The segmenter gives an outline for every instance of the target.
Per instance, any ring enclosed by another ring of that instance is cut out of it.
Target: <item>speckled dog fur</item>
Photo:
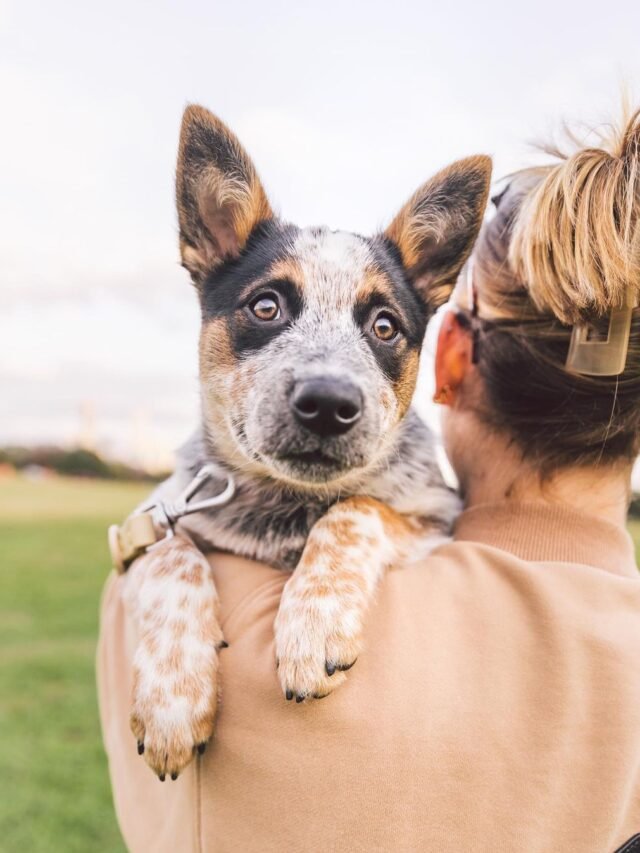
[[[363,620],[385,568],[421,557],[448,533],[457,509],[457,497],[444,485],[435,462],[431,434],[410,406],[427,321],[437,306],[446,299],[478,233],[488,193],[491,165],[487,157],[473,157],[453,164],[419,188],[385,232],[371,238],[320,228],[298,228],[275,217],[249,157],[229,130],[215,116],[200,107],[187,107],[183,121],[177,168],[177,196],[182,260],[197,289],[201,307],[200,372],[203,424],[182,451],[175,474],[158,488],[157,497],[174,498],[203,464],[211,460],[235,476],[237,493],[229,505],[182,520],[176,537],[160,544],[134,563],[124,581],[124,595],[141,635],[135,657],[132,727],[141,751],[160,778],[175,777],[213,733],[217,699],[218,650],[225,645],[217,619],[217,595],[203,550],[219,549],[261,560],[290,572],[275,624],[276,665],[284,696],[299,702],[325,696],[340,684],[360,653]],[[346,395],[349,426],[326,435],[306,426],[292,402],[298,390],[319,382]]]

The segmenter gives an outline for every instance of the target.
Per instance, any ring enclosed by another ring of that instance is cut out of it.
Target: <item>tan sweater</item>
[[[133,631],[119,598],[119,579],[110,578],[104,593],[98,667],[101,715],[118,819],[128,847],[136,853],[199,851],[258,853],[269,851],[426,851],[440,853],[611,853],[640,830],[640,585],[631,540],[624,530],[587,516],[534,504],[483,506],[463,513],[453,542],[439,548],[421,567],[389,572],[368,619],[365,650],[343,686],[325,700],[298,705],[284,701],[275,676],[272,626],[285,576],[276,570],[224,554],[210,559],[222,601],[224,634],[231,646],[222,653],[222,698],[214,744],[175,782],[160,783],[138,755],[128,724]]]

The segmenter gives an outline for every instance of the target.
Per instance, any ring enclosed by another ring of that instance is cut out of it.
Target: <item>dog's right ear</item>
[[[201,284],[207,274],[223,261],[237,256],[242,250],[252,230],[259,222],[273,218],[273,213],[251,160],[237,139],[217,117],[201,106],[189,105],[184,112],[179,145],[176,179],[176,198],[179,222],[182,265],[188,270],[196,284]]]
[[[471,252],[481,226],[489,191],[492,167],[491,158],[481,155],[460,160],[440,171],[417,191],[399,212],[384,234],[397,246],[410,279],[432,312],[449,298],[461,268]]]

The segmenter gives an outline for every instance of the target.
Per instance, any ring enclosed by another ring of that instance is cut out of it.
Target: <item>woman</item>
[[[131,631],[112,580],[103,603],[99,669],[103,724],[118,814],[126,841],[135,851],[476,851],[608,853],[624,846],[640,829],[640,584],[631,540],[625,530],[632,464],[640,448],[640,157],[640,113],[601,148],[585,148],[549,167],[518,173],[497,200],[497,214],[485,228],[443,320],[437,355],[437,400],[445,405],[444,433],[447,452],[460,479],[465,505],[452,542],[437,549],[422,566],[389,573],[369,618],[363,655],[346,683],[326,701],[300,705],[283,702],[273,668],[273,622],[285,577],[275,570],[221,554],[210,560],[224,609],[223,697],[214,742],[174,786],[160,785],[135,754],[128,725]]]

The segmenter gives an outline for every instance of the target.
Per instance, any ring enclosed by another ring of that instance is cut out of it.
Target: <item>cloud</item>
[[[563,115],[594,119],[614,109],[620,79],[627,66],[630,83],[640,89],[637,55],[638,3],[623,2],[615,15],[587,14],[588,7],[542,0],[533,8],[509,7],[496,0],[484,5],[465,0],[454,5],[407,3],[392,11],[380,1],[316,5],[283,3],[214,4],[191,0],[180,5],[118,0],[103,5],[72,1],[17,3],[0,0],[0,87],[3,103],[3,131],[0,135],[0,293],[0,376],[10,417],[0,418],[0,435],[72,435],[81,401],[94,397],[107,433],[117,435],[139,405],[146,405],[173,436],[193,420],[198,316],[196,301],[178,264],[173,179],[180,113],[187,101],[202,101],[229,122],[252,153],[269,192],[286,219],[368,232],[386,223],[409,194],[436,169],[455,158],[482,150],[495,156],[497,177],[532,159],[525,141],[543,135]]]

